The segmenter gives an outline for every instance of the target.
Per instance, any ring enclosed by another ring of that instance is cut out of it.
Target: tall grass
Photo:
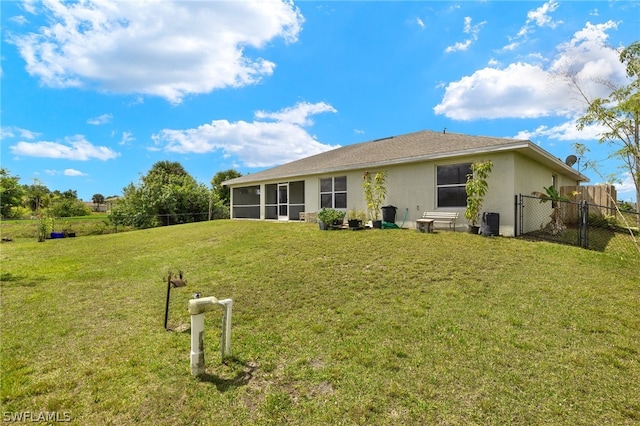
[[[408,230],[320,231],[311,224],[217,221],[117,234],[46,241],[19,240],[1,245],[2,412],[67,412],[75,424],[475,424],[619,424],[640,422],[640,327],[638,261],[571,247],[449,232],[423,234]],[[234,300],[231,360],[220,363],[220,314],[208,314],[205,340],[207,369],[203,378],[190,376],[187,302],[195,292]],[[188,287],[172,290],[168,333],[163,327],[167,271],[183,270]]]

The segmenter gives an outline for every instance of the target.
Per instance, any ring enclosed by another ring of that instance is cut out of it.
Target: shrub
[[[346,214],[345,212],[332,209],[323,208],[318,214],[318,219],[326,225],[338,225],[342,223]]]

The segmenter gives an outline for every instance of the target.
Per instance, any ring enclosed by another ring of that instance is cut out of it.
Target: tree
[[[63,197],[53,199],[47,212],[53,217],[70,217],[87,216],[91,214],[91,209],[83,202],[80,200]]]
[[[92,201],[95,206],[96,204],[96,211],[97,211],[102,203],[103,205],[105,201],[105,197],[101,194],[97,193],[92,196]]]
[[[165,225],[206,220],[211,194],[205,186],[196,182],[194,178],[189,175],[178,162],[161,161],[153,165],[150,171],[142,177],[138,185],[131,184],[123,189],[123,196],[112,209],[110,217],[114,223],[133,226],[138,229],[152,227],[160,224]]]
[[[147,175],[142,178],[143,181],[150,181],[164,183],[168,183],[172,176],[188,176],[188,174],[181,164],[178,162],[164,161],[160,161],[155,163],[147,174]]]
[[[58,190],[54,190],[51,194],[52,198],[55,199],[59,199],[76,200],[78,199],[77,195],[77,191],[69,189],[69,190],[62,192]]]
[[[218,199],[226,206],[230,206],[230,188],[222,184],[222,182],[235,178],[243,176],[241,173],[233,169],[228,169],[228,170],[217,172],[213,177],[211,181],[212,190],[214,194],[217,194]]]
[[[475,228],[480,220],[480,214],[486,192],[488,191],[488,186],[487,179],[492,170],[493,164],[491,160],[487,160],[482,162],[473,162],[471,166],[472,173],[468,175],[465,187],[465,191],[467,196],[467,206],[465,212],[465,217],[470,223]]]
[[[612,91],[607,98],[590,99],[574,78],[571,80],[581,96],[587,103],[588,107],[585,115],[578,120],[577,128],[581,130],[590,125],[601,125],[607,129],[600,135],[599,142],[615,147],[611,157],[619,159],[623,162],[625,169],[629,171],[635,185],[637,202],[640,202],[640,41],[636,41],[621,51],[619,58],[626,68],[626,75],[633,80],[628,85],[616,88],[610,84]],[[638,221],[640,226],[640,215]]]
[[[8,170],[4,168],[0,168],[0,215],[4,218],[8,218],[13,216],[13,210],[21,206],[22,204],[22,198],[24,194],[24,188],[19,183],[19,176],[12,176]]]
[[[363,175],[363,180],[362,185],[364,198],[367,204],[367,209],[369,213],[369,217],[373,222],[378,220],[381,207],[386,197],[387,193],[386,184],[387,172],[385,171],[376,172],[373,176],[370,172],[366,171]]]
[[[116,225],[120,225],[131,226],[137,229],[142,229],[154,227],[158,225],[157,219],[153,212],[152,207],[149,203],[145,202],[144,190],[141,185],[137,186],[132,183],[123,188],[123,196],[117,200],[109,213],[109,220]]]
[[[23,205],[35,213],[39,213],[40,209],[48,207],[51,196],[51,191],[42,182],[35,178],[33,185],[23,185],[24,192]]]

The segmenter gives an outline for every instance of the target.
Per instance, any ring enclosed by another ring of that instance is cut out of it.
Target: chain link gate
[[[515,218],[515,226],[514,235],[518,237],[538,239],[576,246],[591,250],[616,252],[640,256],[640,249],[637,236],[640,236],[640,228],[634,225],[639,223],[639,213],[633,212],[622,212],[615,208],[589,203],[585,200],[579,202],[543,200],[539,197],[520,194],[515,196],[514,210]]]

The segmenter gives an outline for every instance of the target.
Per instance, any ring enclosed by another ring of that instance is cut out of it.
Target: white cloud
[[[162,0],[136,1],[89,0],[81,2],[64,2],[52,0],[38,8],[50,23],[31,33],[11,36],[10,41],[16,45],[25,61],[27,72],[49,87],[91,87],[110,92],[159,96],[178,104],[184,96],[210,92],[217,89],[254,84],[273,73],[276,64],[266,59],[250,56],[247,48],[262,49],[270,42],[279,38],[289,43],[296,41],[304,19],[298,9],[286,0],[221,2],[215,1],[201,1],[185,2]],[[31,4],[25,4],[30,12],[37,13]]]
[[[620,178],[620,182],[615,185],[618,195],[618,199],[621,199],[620,194],[629,194],[634,199],[636,194],[635,195],[636,188],[634,183],[633,178],[630,172],[624,172]]]
[[[18,15],[10,18],[10,21],[17,23],[19,25],[24,25],[28,23],[29,21],[22,15]]]
[[[33,14],[34,13],[36,12],[35,3],[36,5],[37,0],[23,0],[22,5],[23,9],[28,12]]]
[[[18,136],[22,138],[32,140],[38,137],[41,134],[29,130],[13,126],[6,127],[0,127],[0,139],[13,138]]]
[[[534,31],[536,27],[543,27],[556,28],[563,21],[555,21],[551,18],[550,14],[558,8],[558,2],[554,0],[550,0],[536,9],[530,10],[527,14],[527,19],[515,37],[509,37],[510,43],[502,48],[503,51],[512,51],[521,46],[528,37],[528,35]]]
[[[550,0],[537,9],[529,11],[527,15],[527,25],[531,22],[535,22],[536,26],[541,27],[547,26],[553,28],[563,21],[554,22],[550,16],[550,13],[555,11],[558,7],[558,1]]]
[[[423,29],[425,28],[425,25],[423,21],[418,17],[417,16],[416,21],[417,25]]]
[[[324,112],[337,112],[333,107],[325,103],[310,104],[305,102],[274,113],[259,111],[255,114],[256,118],[276,120],[272,122],[254,120],[254,122],[218,120],[194,128],[183,130],[164,129],[152,137],[159,148],[169,152],[202,154],[219,150],[227,157],[232,156],[249,167],[265,167],[284,163],[326,151],[337,147],[319,142],[302,127],[313,124],[310,116]]]
[[[571,40],[558,46],[559,54],[550,66],[550,72],[569,72],[574,73],[580,78],[584,80],[612,79],[618,83],[627,79],[624,67],[619,60],[619,53],[607,45],[608,36],[607,31],[617,28],[617,23],[610,21],[601,24],[592,24],[588,21],[584,28],[576,32]]]
[[[32,157],[51,158],[75,160],[85,161],[92,159],[97,159],[105,161],[116,158],[120,154],[107,147],[101,146],[96,146],[87,141],[82,135],[77,135],[65,138],[65,143],[52,142],[48,141],[28,142],[21,141],[15,145],[10,147],[12,154]]]
[[[616,24],[611,21],[600,25],[586,24],[585,28],[575,33],[571,41],[557,46],[557,55],[545,69],[537,58],[535,64],[523,62],[513,63],[501,69],[490,67],[484,68],[447,85],[442,101],[434,108],[435,112],[456,120],[469,120],[485,118],[530,118],[550,116],[572,117],[578,112],[584,112],[584,103],[572,91],[570,86],[559,76],[564,72],[573,73],[583,85],[585,90],[593,97],[608,96],[609,90],[597,81],[610,80],[618,84],[626,82],[624,67],[617,58],[618,53],[606,44],[608,30],[615,28]]]
[[[87,123],[93,125],[100,125],[108,123],[112,120],[113,117],[112,114],[103,114],[99,116],[91,118],[87,120]]]
[[[554,28],[563,21],[553,21],[550,15],[553,12],[558,8],[558,1],[550,0],[538,8],[527,12],[527,19],[524,26],[519,30],[517,37],[523,37],[527,35],[536,27],[547,27]]]
[[[448,46],[444,51],[448,53],[458,51],[462,51],[467,50],[472,43],[478,40],[478,35],[481,28],[488,22],[484,21],[472,26],[471,23],[473,19],[469,17],[465,17],[464,21],[464,25],[463,32],[466,34],[470,34],[471,38],[461,42],[456,42],[453,46]]]
[[[62,172],[61,172],[57,170],[50,169],[46,169],[45,174],[52,176],[62,175],[67,176],[73,177],[82,176],[86,176],[88,175],[80,171],[73,169],[66,169]]]
[[[599,135],[607,129],[601,126],[587,126],[581,131],[577,130],[575,118],[567,121],[555,126],[550,126],[542,125],[532,131],[523,130],[514,136],[515,139],[525,139],[533,141],[540,138],[562,141],[591,141],[599,139]]]
[[[337,112],[332,106],[323,102],[313,104],[302,102],[290,107],[286,108],[278,112],[273,113],[262,111],[257,111],[254,116],[259,119],[270,119],[285,123],[303,126],[308,126],[313,125],[313,121],[311,120],[311,116],[319,113],[328,112]]]
[[[122,135],[122,137],[119,143],[119,145],[127,145],[131,143],[131,142],[135,140],[131,132],[123,132]]]
[[[519,47],[521,43],[517,42],[513,42],[509,44],[504,46],[502,49],[504,51],[512,51]]]
[[[84,176],[88,175],[80,171],[73,169],[65,169],[63,173],[64,176],[69,176],[73,177],[80,176]]]
[[[472,39],[468,39],[462,42],[457,42],[453,45],[452,46],[448,46],[445,50],[445,52],[449,53],[457,51],[464,51],[468,49],[472,42]]]
[[[514,63],[504,69],[490,68],[484,68],[447,85],[443,99],[434,109],[436,114],[443,114],[450,118],[460,120],[471,120],[481,118],[526,118],[546,116],[551,111],[558,111],[567,112],[566,97],[569,92],[568,87],[561,94],[556,93],[547,73],[537,66],[533,66],[525,63]]]

